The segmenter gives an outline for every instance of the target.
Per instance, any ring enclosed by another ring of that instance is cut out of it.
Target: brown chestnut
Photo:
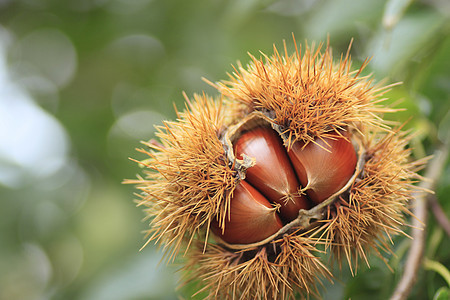
[[[225,226],[224,231],[219,225],[218,221],[214,220],[211,225],[211,229],[215,235],[219,236],[224,241],[231,244],[248,244],[261,241],[274,234],[284,226],[276,212],[276,208],[272,206],[267,199],[247,182],[243,179],[236,187],[233,194],[230,205],[230,211],[225,220]]]
[[[314,142],[310,142],[305,146],[305,142],[295,142],[288,152],[289,157],[293,165],[303,189],[307,194],[311,200],[317,204],[323,201],[341,189],[348,181],[352,176],[355,170],[357,159],[356,153],[353,144],[346,138],[336,133],[331,133],[323,138],[316,138]]]
[[[242,159],[243,154],[255,159],[255,165],[246,170],[246,180],[261,193],[271,201],[280,204],[280,213],[281,217],[284,222],[289,222],[296,218],[300,209],[309,209],[309,202],[304,195],[300,195],[299,190],[300,185],[282,142],[280,136],[271,127],[256,127],[250,131],[246,132],[239,137],[234,145],[234,151],[238,159]]]

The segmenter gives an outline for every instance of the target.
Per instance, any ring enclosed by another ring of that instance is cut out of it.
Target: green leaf
[[[433,300],[446,300],[450,299],[450,289],[446,287],[440,287],[436,292],[433,298]]]

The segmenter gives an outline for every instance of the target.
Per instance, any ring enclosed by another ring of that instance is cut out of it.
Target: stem
[[[413,196],[413,214],[417,217],[413,219],[412,230],[412,238],[411,249],[408,255],[405,265],[404,273],[391,297],[391,300],[403,300],[407,298],[417,278],[418,271],[422,263],[425,244],[427,217],[427,198],[428,194],[425,192],[416,192]],[[443,144],[439,149],[435,151],[433,158],[429,164],[424,177],[428,179],[421,182],[419,186],[422,190],[433,190],[437,181],[441,174],[448,156],[448,148],[446,144]]]
[[[424,261],[424,267],[425,269],[434,271],[441,275],[448,285],[450,288],[450,272],[445,266],[440,263],[436,261],[425,258]]]
[[[449,237],[450,237],[450,222],[442,208],[438,201],[437,197],[433,194],[429,199],[429,203],[432,211],[436,220],[439,224],[444,230]]]

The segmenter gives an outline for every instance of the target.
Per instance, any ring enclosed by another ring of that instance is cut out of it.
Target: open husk
[[[239,64],[229,80],[214,84],[223,97],[215,100],[205,95],[195,95],[193,101],[186,98],[188,104],[185,110],[179,113],[177,121],[167,122],[158,128],[159,143],[146,142],[141,150],[149,158],[139,162],[144,168],[144,176],[125,182],[135,184],[140,191],[138,204],[143,207],[150,224],[147,242],[154,241],[163,247],[170,260],[174,259],[182,249],[188,262],[184,268],[189,280],[200,280],[208,298],[233,299],[291,299],[300,294],[304,297],[319,296],[316,284],[333,277],[327,265],[329,255],[340,264],[347,264],[354,274],[361,258],[368,264],[368,252],[379,254],[383,251],[389,251],[393,235],[402,234],[408,200],[416,189],[414,185],[421,178],[416,173],[423,165],[425,161],[411,161],[407,146],[410,136],[383,119],[383,114],[396,111],[382,105],[383,95],[389,88],[375,85],[369,77],[360,75],[366,63],[360,69],[352,70],[349,51],[335,63],[330,47],[296,49],[293,55],[281,55],[275,47],[273,56],[253,57],[247,68]],[[245,178],[247,169],[255,163],[251,157],[236,159],[233,150],[233,143],[242,132],[257,126],[269,126],[281,136],[287,150],[296,142],[311,143],[316,138],[324,138],[342,131],[348,132],[357,154],[357,165],[353,175],[344,187],[324,201],[308,210],[300,210],[298,217],[273,235],[259,242],[244,245],[228,244],[210,233],[210,223],[216,219],[223,228],[229,211],[233,193],[237,183]]]

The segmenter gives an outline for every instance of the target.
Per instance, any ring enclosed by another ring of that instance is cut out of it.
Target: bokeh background
[[[180,266],[160,263],[162,255],[154,245],[138,251],[145,241],[141,232],[148,227],[148,222],[142,222],[143,214],[133,201],[134,187],[120,184],[124,178],[134,178],[141,170],[128,157],[143,158],[135,150],[140,141],[154,137],[154,125],[175,117],[173,105],[183,109],[182,90],[191,96],[195,91],[218,95],[201,77],[214,81],[225,79],[238,59],[245,65],[249,60],[247,52],[259,56],[259,50],[270,55],[274,43],[281,48],[285,39],[289,50],[293,49],[292,32],[299,42],[326,41],[328,35],[335,55],[346,51],[350,40],[354,38],[352,53],[355,69],[367,57],[373,57],[367,69],[378,80],[385,79],[387,83],[404,82],[389,93],[390,102],[408,109],[389,117],[402,122],[417,134],[412,143],[414,157],[420,158],[433,153],[450,131],[450,2],[446,0],[359,0],[209,0],[0,0],[0,300],[39,299],[121,300],[126,299],[176,299],[179,295],[189,299],[193,286],[175,290],[180,275],[176,271]],[[379,259],[371,258],[371,269],[363,266],[353,279],[345,269],[336,279],[334,285],[324,287],[323,295],[327,299],[386,299],[392,292],[403,270],[409,239],[399,236],[393,249],[395,255],[389,258],[390,271]],[[419,279],[412,292],[412,299],[443,299],[449,292],[450,240],[431,214],[425,255],[429,261],[438,262],[439,268],[426,267],[419,273]],[[450,172],[448,161],[438,182],[437,196],[446,214],[450,214]]]

